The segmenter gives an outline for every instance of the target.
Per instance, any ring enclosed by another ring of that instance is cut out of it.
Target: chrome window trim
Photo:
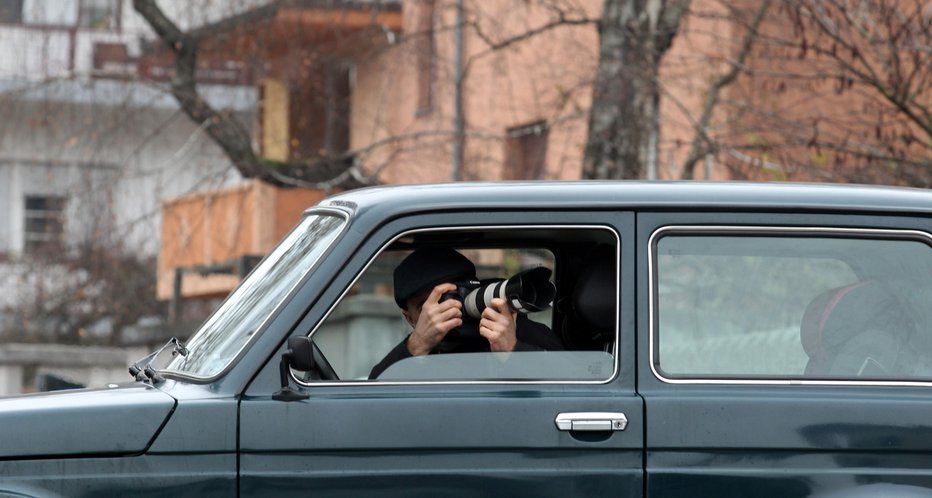
[[[666,377],[659,371],[655,360],[656,340],[660,331],[656,329],[656,274],[655,249],[657,240],[671,232],[689,235],[706,234],[735,235],[803,235],[836,237],[855,236],[859,238],[892,239],[902,239],[920,241],[932,247],[932,234],[920,230],[910,229],[876,229],[829,227],[771,227],[765,226],[672,225],[660,227],[652,233],[648,241],[648,328],[649,336],[648,345],[649,351],[648,362],[652,373],[656,379],[668,384],[739,385],[778,385],[853,386],[883,386],[906,387],[923,386],[932,387],[932,381],[882,380],[856,380],[834,379],[829,380],[805,379],[765,379],[743,378],[730,379],[712,378],[697,378],[683,379]]]
[[[456,385],[600,385],[611,383],[617,376],[620,369],[620,331],[619,327],[621,302],[620,297],[621,237],[615,228],[607,224],[575,225],[541,225],[521,224],[519,225],[473,225],[449,227],[421,228],[403,231],[381,246],[358,273],[307,335],[311,338],[328,318],[362,276],[382,253],[397,240],[418,233],[429,232],[433,233],[447,231],[482,230],[514,230],[569,229],[606,230],[615,237],[615,254],[618,270],[615,275],[616,296],[615,321],[615,338],[612,354],[614,359],[612,372],[607,379],[595,380],[562,380],[558,379],[546,380],[459,380],[389,381],[355,380],[341,381],[305,381],[296,377],[293,370],[289,369],[289,375],[297,384],[308,388],[326,386],[365,386]]]
[[[160,369],[159,372],[170,378],[198,383],[210,383],[224,376],[239,363],[246,350],[265,332],[265,328],[272,317],[276,315],[284,302],[290,298],[297,288],[301,286],[313,270],[317,268],[324,255],[334,247],[350,225],[351,216],[347,211],[330,207],[316,207],[303,211],[301,220],[308,216],[319,214],[330,215],[342,218],[344,222],[322,255],[311,265],[305,270],[301,276],[283,296],[261,322],[252,337],[244,343],[225,366],[215,374],[211,376],[198,376],[176,370]]]

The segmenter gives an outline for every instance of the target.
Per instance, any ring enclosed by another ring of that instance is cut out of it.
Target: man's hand
[[[516,335],[516,321],[517,313],[503,299],[495,298],[489,304],[482,313],[479,329],[479,333],[488,340],[491,352],[509,352],[513,350],[517,342]]]
[[[426,355],[443,340],[448,332],[462,324],[462,303],[458,300],[452,298],[440,303],[441,294],[456,290],[456,285],[449,283],[444,283],[434,287],[420,308],[418,316],[408,318],[416,320],[413,331],[407,341],[408,351],[414,356]]]

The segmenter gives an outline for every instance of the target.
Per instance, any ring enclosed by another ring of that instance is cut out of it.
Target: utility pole
[[[453,122],[454,134],[452,164],[452,181],[461,181],[465,139],[464,128],[462,87],[463,81],[463,0],[456,0],[455,4],[456,14],[454,33],[454,89],[453,96],[454,111]]]

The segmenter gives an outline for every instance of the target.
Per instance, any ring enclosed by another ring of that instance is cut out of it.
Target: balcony
[[[161,245],[158,265],[157,294],[160,300],[217,298],[227,295],[259,259],[267,253],[292,227],[305,209],[315,204],[327,194],[323,191],[314,189],[288,189],[272,187],[257,180],[232,188],[200,192],[163,202]]]

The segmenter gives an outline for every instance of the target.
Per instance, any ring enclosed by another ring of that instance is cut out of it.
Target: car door
[[[633,286],[633,247],[625,241],[634,228],[632,213],[553,212],[530,214],[485,212],[409,216],[384,225],[356,248],[338,247],[335,253],[352,254],[341,271],[291,332],[298,335],[314,332],[389,240],[404,240],[403,234],[441,227],[453,228],[479,224],[506,231],[518,226],[535,234],[582,226],[584,230],[608,233],[615,241],[619,275],[613,275],[615,312],[611,320],[618,334],[610,368],[586,380],[548,380],[547,373],[531,379],[433,380],[375,382],[367,380],[288,382],[307,399],[285,402],[271,398],[279,387],[279,349],[247,389],[240,408],[240,495],[245,496],[354,496],[375,494],[389,496],[468,496],[491,493],[512,496],[643,496],[643,407],[634,387],[633,293],[623,290]]]
[[[638,215],[639,259],[650,263],[639,268],[639,386],[649,418],[646,429],[646,490],[650,497],[739,497],[932,496],[932,472],[927,464],[932,442],[929,311],[932,307],[932,243],[929,218],[858,214],[704,213],[642,213]]]

